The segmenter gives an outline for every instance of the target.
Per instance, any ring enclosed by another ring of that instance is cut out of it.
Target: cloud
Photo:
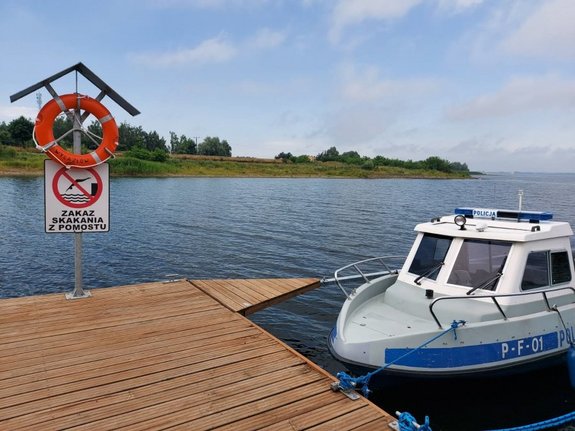
[[[380,77],[380,73],[378,68],[371,66],[366,67],[361,70],[352,65],[344,67],[343,74],[342,94],[346,100],[356,102],[377,101],[389,103],[393,100],[396,101],[399,99],[405,101],[416,99],[424,95],[432,93],[439,88],[439,83],[432,79],[428,78],[386,79]]]
[[[0,121],[10,121],[17,118],[21,116],[28,118],[34,119],[39,111],[35,108],[23,106],[11,105],[4,106],[0,105]]]
[[[575,160],[575,148],[558,148],[538,143],[525,145],[524,141],[519,143],[514,137],[503,141],[498,145],[491,145],[479,141],[474,143],[473,147],[468,146],[464,152],[459,153],[467,158],[467,163],[472,170],[480,170],[488,172],[503,171],[558,172],[567,172],[572,171],[572,167]],[[499,157],[493,158],[494,152]]]
[[[348,27],[360,24],[367,20],[386,20],[399,18],[407,14],[411,9],[423,0],[338,0],[331,14],[331,27],[329,33],[329,39],[334,43],[339,42],[343,31]]]
[[[459,13],[478,6],[484,2],[484,0],[438,0],[438,6],[440,10],[446,12]]]
[[[302,6],[307,7],[311,7],[317,4],[322,4],[326,2],[326,0],[301,0],[301,2]]]
[[[265,6],[267,4],[272,3],[276,0],[148,0],[148,2],[152,7],[161,8],[185,8],[208,9],[220,9],[233,7],[236,8],[249,8]]]
[[[275,31],[271,29],[267,28],[263,28],[258,31],[254,36],[247,41],[246,46],[249,48],[259,50],[275,48],[281,45],[285,41],[287,36],[285,32],[279,31]]]
[[[309,95],[314,89],[312,81],[307,78],[291,78],[279,81],[261,80],[240,80],[230,83],[229,87],[230,91],[237,93],[242,97],[271,97],[274,101],[278,98],[284,100],[289,97],[293,97],[296,95]]]
[[[234,57],[237,53],[237,49],[231,44],[225,40],[221,35],[204,41],[192,48],[187,48],[160,53],[148,53],[132,54],[131,57],[135,62],[151,66],[162,67],[168,67],[183,64],[195,64],[220,63],[228,61]]]
[[[485,3],[485,18],[478,20],[477,24],[471,27],[458,43],[460,55],[469,55],[475,62],[507,64],[518,59],[534,59],[560,61],[572,61],[575,57],[575,48],[572,42],[575,38],[575,11],[572,0],[534,0],[521,2],[505,1]]]
[[[550,0],[541,2],[541,6],[525,19],[516,30],[503,40],[500,47],[504,52],[527,57],[539,57],[571,60],[575,59],[575,24],[575,8],[572,0]]]
[[[534,111],[564,109],[575,109],[575,79],[568,80],[555,75],[546,75],[544,76],[520,77],[513,78],[497,92],[480,96],[471,101],[451,108],[447,113],[448,118],[454,120],[469,120],[482,118],[510,116]]]
[[[366,105],[352,105],[340,109],[330,114],[326,117],[324,132],[331,143],[337,147],[342,147],[346,149],[361,150],[361,145],[372,142],[382,137],[385,132],[397,122],[397,114],[388,109]]]
[[[424,2],[423,0],[338,0],[332,11],[331,18],[331,27],[329,33],[329,37],[332,42],[337,43],[340,39],[343,32],[346,28],[358,25],[368,20],[375,20],[384,21],[401,18],[408,14],[413,8]],[[474,8],[483,3],[486,0],[436,0],[438,9],[443,12],[457,13]]]
[[[272,138],[265,139],[256,147],[262,151],[261,156],[272,157],[282,152],[290,152],[294,155],[306,155],[315,156],[329,147],[328,143],[324,142],[322,139],[305,137],[306,138],[296,137],[285,137],[281,138]],[[250,155],[254,153],[254,149],[250,148],[253,144],[247,143],[245,153]]]
[[[429,109],[428,103],[421,101],[437,93],[441,83],[431,78],[415,78],[395,79],[383,77],[380,68],[371,65],[363,66],[349,63],[342,66],[339,71],[338,92],[339,99],[325,115],[321,129],[321,135],[326,137],[327,142],[343,150],[352,149],[369,156],[374,147],[395,138],[404,142],[412,138],[404,136],[406,130],[413,130],[414,124],[419,124],[420,119],[425,118],[425,111]]]
[[[226,37],[222,35],[209,39],[203,41],[194,47],[162,52],[132,53],[129,57],[136,63],[143,64],[154,67],[170,67],[185,64],[192,64],[199,65],[215,63],[225,63],[237,57],[242,50],[257,51],[265,50],[275,48],[281,45],[285,40],[287,36],[285,32],[277,31],[267,28],[263,28],[250,38],[248,38],[244,44],[234,44],[228,41]]]

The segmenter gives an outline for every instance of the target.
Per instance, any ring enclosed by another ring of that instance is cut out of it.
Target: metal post
[[[66,296],[67,299],[73,299],[90,297],[92,293],[83,290],[82,269],[82,232],[74,233],[75,239],[74,243],[75,249],[75,284],[73,292],[67,293]],[[80,131],[81,123],[80,110],[76,108],[73,118],[73,150],[75,154],[81,154],[81,138],[82,136]]]

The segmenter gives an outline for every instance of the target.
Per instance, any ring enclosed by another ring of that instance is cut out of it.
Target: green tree
[[[103,134],[102,127],[99,121],[93,119],[92,123],[86,126],[85,124],[82,125],[81,142],[82,147],[84,152],[89,151],[95,150],[100,144],[102,140]],[[68,137],[65,138],[73,141],[73,136],[72,134]],[[71,125],[72,124],[70,120],[67,120],[67,123]]]
[[[294,157],[291,152],[286,153],[284,152],[280,152],[279,154],[274,157],[274,159],[278,160],[282,160],[285,163],[291,161],[293,161]]]
[[[357,151],[349,151],[343,153],[339,156],[339,160],[345,163],[352,164],[360,164],[363,162],[362,158]]]
[[[310,158],[308,155],[304,155],[294,156],[291,152],[285,153],[286,152],[282,152],[280,153],[274,157],[277,160],[281,160],[285,163],[289,162],[294,163],[307,163],[311,162]]]
[[[87,130],[89,135],[95,140],[99,142],[101,139],[104,133],[102,130],[102,126],[99,121],[94,120],[86,129]]]
[[[201,155],[224,156],[231,157],[231,147],[226,140],[220,141],[219,137],[206,137],[202,143],[198,145],[197,153]]]
[[[339,159],[339,152],[334,145],[333,147],[331,147],[327,150],[317,155],[316,160],[325,162],[326,161],[338,161]]]
[[[436,156],[432,156],[423,161],[423,166],[427,169],[436,170],[444,172],[451,172],[450,162],[449,161]]]
[[[23,147],[27,145],[32,145],[32,136],[34,124],[30,119],[21,116],[16,119],[12,120],[7,127],[11,137],[13,143],[12,145],[22,146]]]
[[[466,163],[455,162],[451,162],[450,165],[450,167],[452,171],[461,172],[469,172],[469,169]]]
[[[170,146],[172,153],[179,154],[197,154],[197,149],[195,141],[191,138],[188,138],[184,135],[178,136],[175,132],[170,131]]]
[[[125,151],[131,149],[129,148],[136,147],[145,148],[145,136],[146,132],[142,128],[141,126],[137,127],[130,126],[127,122],[122,122],[119,127],[119,140],[118,151]]]
[[[145,148],[149,150],[149,151],[160,150],[167,152],[167,148],[165,139],[159,136],[159,135],[156,131],[148,132],[148,133],[144,132],[144,144]]]
[[[179,149],[180,143],[179,138],[177,134],[171,131],[169,132],[170,136],[170,152],[173,153],[177,153],[178,149]]]
[[[0,123],[0,144],[5,145],[13,145],[11,135],[5,122],[1,122],[3,123]]]

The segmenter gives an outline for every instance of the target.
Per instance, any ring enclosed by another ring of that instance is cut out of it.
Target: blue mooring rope
[[[420,425],[416,423],[415,418],[411,414],[407,412],[399,413],[398,420],[399,431],[432,431],[429,425],[429,417],[425,416],[425,423]]]
[[[554,418],[532,424],[510,428],[491,430],[489,431],[533,431],[544,430],[550,428],[559,426],[575,420],[575,411],[567,414]]]
[[[564,425],[575,420],[575,412],[572,412],[558,417],[543,421],[527,425],[501,429],[493,429],[487,431],[539,431]],[[425,415],[425,420],[424,424],[418,425],[415,420],[415,418],[408,412],[398,413],[398,425],[400,431],[432,431],[432,430],[429,424],[429,417]]]
[[[449,332],[453,331],[455,339],[457,339],[456,329],[466,323],[464,320],[454,320],[449,328],[440,333],[416,348],[411,350],[390,363],[363,376],[353,377],[344,372],[336,373],[339,380],[338,387],[342,390],[349,390],[360,389],[364,397],[368,398],[370,391],[368,386],[370,380],[373,376],[409,355],[420,349]],[[487,430],[490,431],[536,431],[543,430],[563,425],[569,422],[575,421],[575,411],[561,416],[543,421],[527,425],[509,428]],[[424,424],[418,425],[413,416],[407,412],[399,413],[398,420],[399,431],[432,431],[429,422],[429,417],[425,415],[425,420]],[[572,340],[570,345],[575,346]]]
[[[338,387],[343,390],[347,390],[360,389],[364,397],[368,398],[370,391],[369,386],[369,382],[372,377],[400,360],[424,347],[430,343],[451,331],[454,332],[455,339],[457,339],[457,335],[455,331],[458,327],[467,323],[463,320],[456,321],[454,320],[450,327],[419,346],[411,350],[389,363],[380,368],[368,373],[363,376],[353,377],[344,372],[338,372],[336,376],[339,380]]]

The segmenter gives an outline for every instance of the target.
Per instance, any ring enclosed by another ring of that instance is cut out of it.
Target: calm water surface
[[[472,180],[359,180],[323,179],[111,178],[111,232],[83,235],[84,284],[86,288],[106,287],[178,277],[201,278],[329,277],[334,269],[356,260],[381,255],[405,255],[414,239],[413,225],[439,215],[450,214],[456,206],[518,208],[518,190],[524,191],[523,208],[553,212],[556,220],[567,220],[575,227],[575,174],[517,174],[513,175],[491,175]],[[389,412],[408,411],[421,420],[428,414],[433,430],[477,430],[527,424],[575,411],[575,392],[569,385],[566,368],[559,367],[531,376],[467,383],[429,383],[412,385],[374,394],[372,399]],[[0,178],[0,298],[72,291],[74,283],[73,236],[69,234],[45,234],[44,228],[43,178]],[[326,338],[337,317],[344,296],[335,286],[327,286],[253,315],[252,319],[333,374],[345,369],[327,352]]]

